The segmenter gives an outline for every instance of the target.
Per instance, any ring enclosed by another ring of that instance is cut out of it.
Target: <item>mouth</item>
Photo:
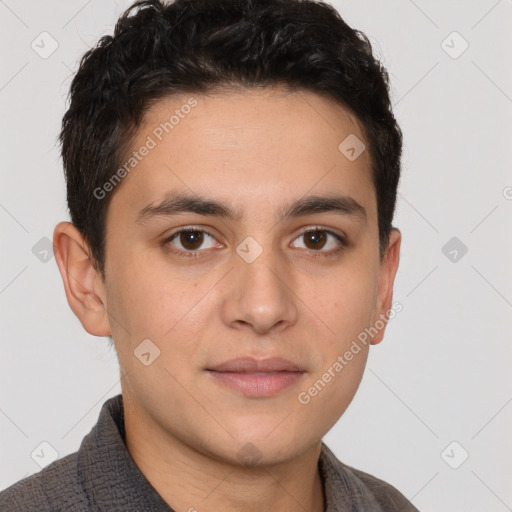
[[[247,397],[262,398],[274,396],[296,383],[304,376],[305,370],[290,361],[280,358],[273,358],[262,360],[257,360],[253,358],[238,358],[220,364],[206,370],[216,382]]]

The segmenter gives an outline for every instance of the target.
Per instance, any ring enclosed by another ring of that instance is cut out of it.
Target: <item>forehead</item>
[[[275,202],[289,203],[301,196],[339,192],[352,196],[371,212],[375,198],[368,144],[357,118],[336,102],[308,91],[290,92],[281,88],[269,88],[262,90],[249,89],[234,93],[201,94],[181,94],[158,101],[147,112],[125,160],[137,153],[137,162],[132,166],[113,197],[110,209],[123,208],[123,214],[136,217],[141,208],[158,201],[169,191],[180,191],[230,202],[237,211],[258,214],[263,208],[275,210],[281,206]],[[347,157],[345,140],[360,153],[355,159]]]

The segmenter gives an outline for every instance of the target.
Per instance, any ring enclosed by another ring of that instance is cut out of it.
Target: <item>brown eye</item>
[[[195,256],[203,249],[215,247],[216,243],[216,239],[209,233],[203,230],[195,229],[184,229],[175,233],[164,241],[164,244],[170,244],[177,253],[181,253],[185,256]],[[211,239],[210,246],[203,247],[207,238]]]
[[[341,250],[347,245],[344,238],[333,231],[321,228],[316,228],[307,230],[301,233],[297,239],[304,238],[303,248],[313,253],[319,253],[318,256],[330,256],[335,254],[340,250]],[[326,248],[332,250],[321,250]]]
[[[196,250],[201,247],[204,237],[202,231],[181,231],[178,238],[183,247],[187,250]]]
[[[322,249],[327,241],[327,237],[324,232],[318,230],[313,231],[309,231],[304,234],[305,245],[306,245],[308,249],[317,250]]]

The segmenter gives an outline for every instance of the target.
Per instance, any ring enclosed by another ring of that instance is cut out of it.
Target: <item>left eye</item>
[[[329,237],[334,238],[338,243],[334,243],[334,247],[328,247],[328,249],[336,249],[336,247],[341,248],[345,245],[345,241],[342,236],[329,230],[321,228],[313,228],[315,229],[310,229],[301,233],[298,238],[304,237],[308,244],[312,244],[312,247],[303,247],[306,249],[315,252],[319,252],[319,249],[325,248],[327,241]],[[327,252],[326,250],[321,252]]]

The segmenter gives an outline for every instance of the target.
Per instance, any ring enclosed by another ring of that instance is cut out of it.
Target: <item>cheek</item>
[[[377,274],[368,266],[352,266],[349,271],[342,271],[326,280],[321,288],[317,288],[315,293],[311,297],[311,302],[315,307],[324,323],[329,328],[326,332],[332,340],[332,349],[342,350],[345,344],[353,339],[371,323],[377,299]]]
[[[324,292],[316,295],[317,303],[321,309],[324,322],[329,328],[328,334],[321,344],[323,350],[322,359],[323,364],[308,382],[309,388],[305,390],[304,401],[310,401],[305,406],[311,412],[323,416],[326,425],[332,426],[346,409],[353,398],[361,381],[367,359],[369,348],[369,340],[364,338],[364,330],[371,326],[374,310],[377,298],[378,267],[365,259],[363,254],[349,263],[323,287]]]
[[[123,262],[112,270],[110,277],[109,298],[108,302],[113,314],[126,329],[120,334],[126,338],[127,330],[132,340],[151,338],[164,342],[187,323],[188,314],[196,307],[203,291],[187,278],[174,271],[160,259],[154,258],[150,261],[132,254],[118,260]]]
[[[165,369],[181,381],[186,381],[189,377],[185,371],[196,358],[200,347],[199,341],[210,320],[208,314],[211,303],[203,297],[215,281],[198,284],[191,279],[162,267],[162,263],[134,262],[127,259],[110,274],[108,292],[108,307],[111,320],[112,335],[115,342],[120,364],[126,370],[133,370],[137,373],[151,374],[155,380],[168,379],[169,375],[164,375]],[[159,356],[151,366],[144,367],[134,354],[143,342],[154,350]],[[152,344],[143,341],[150,339]]]

